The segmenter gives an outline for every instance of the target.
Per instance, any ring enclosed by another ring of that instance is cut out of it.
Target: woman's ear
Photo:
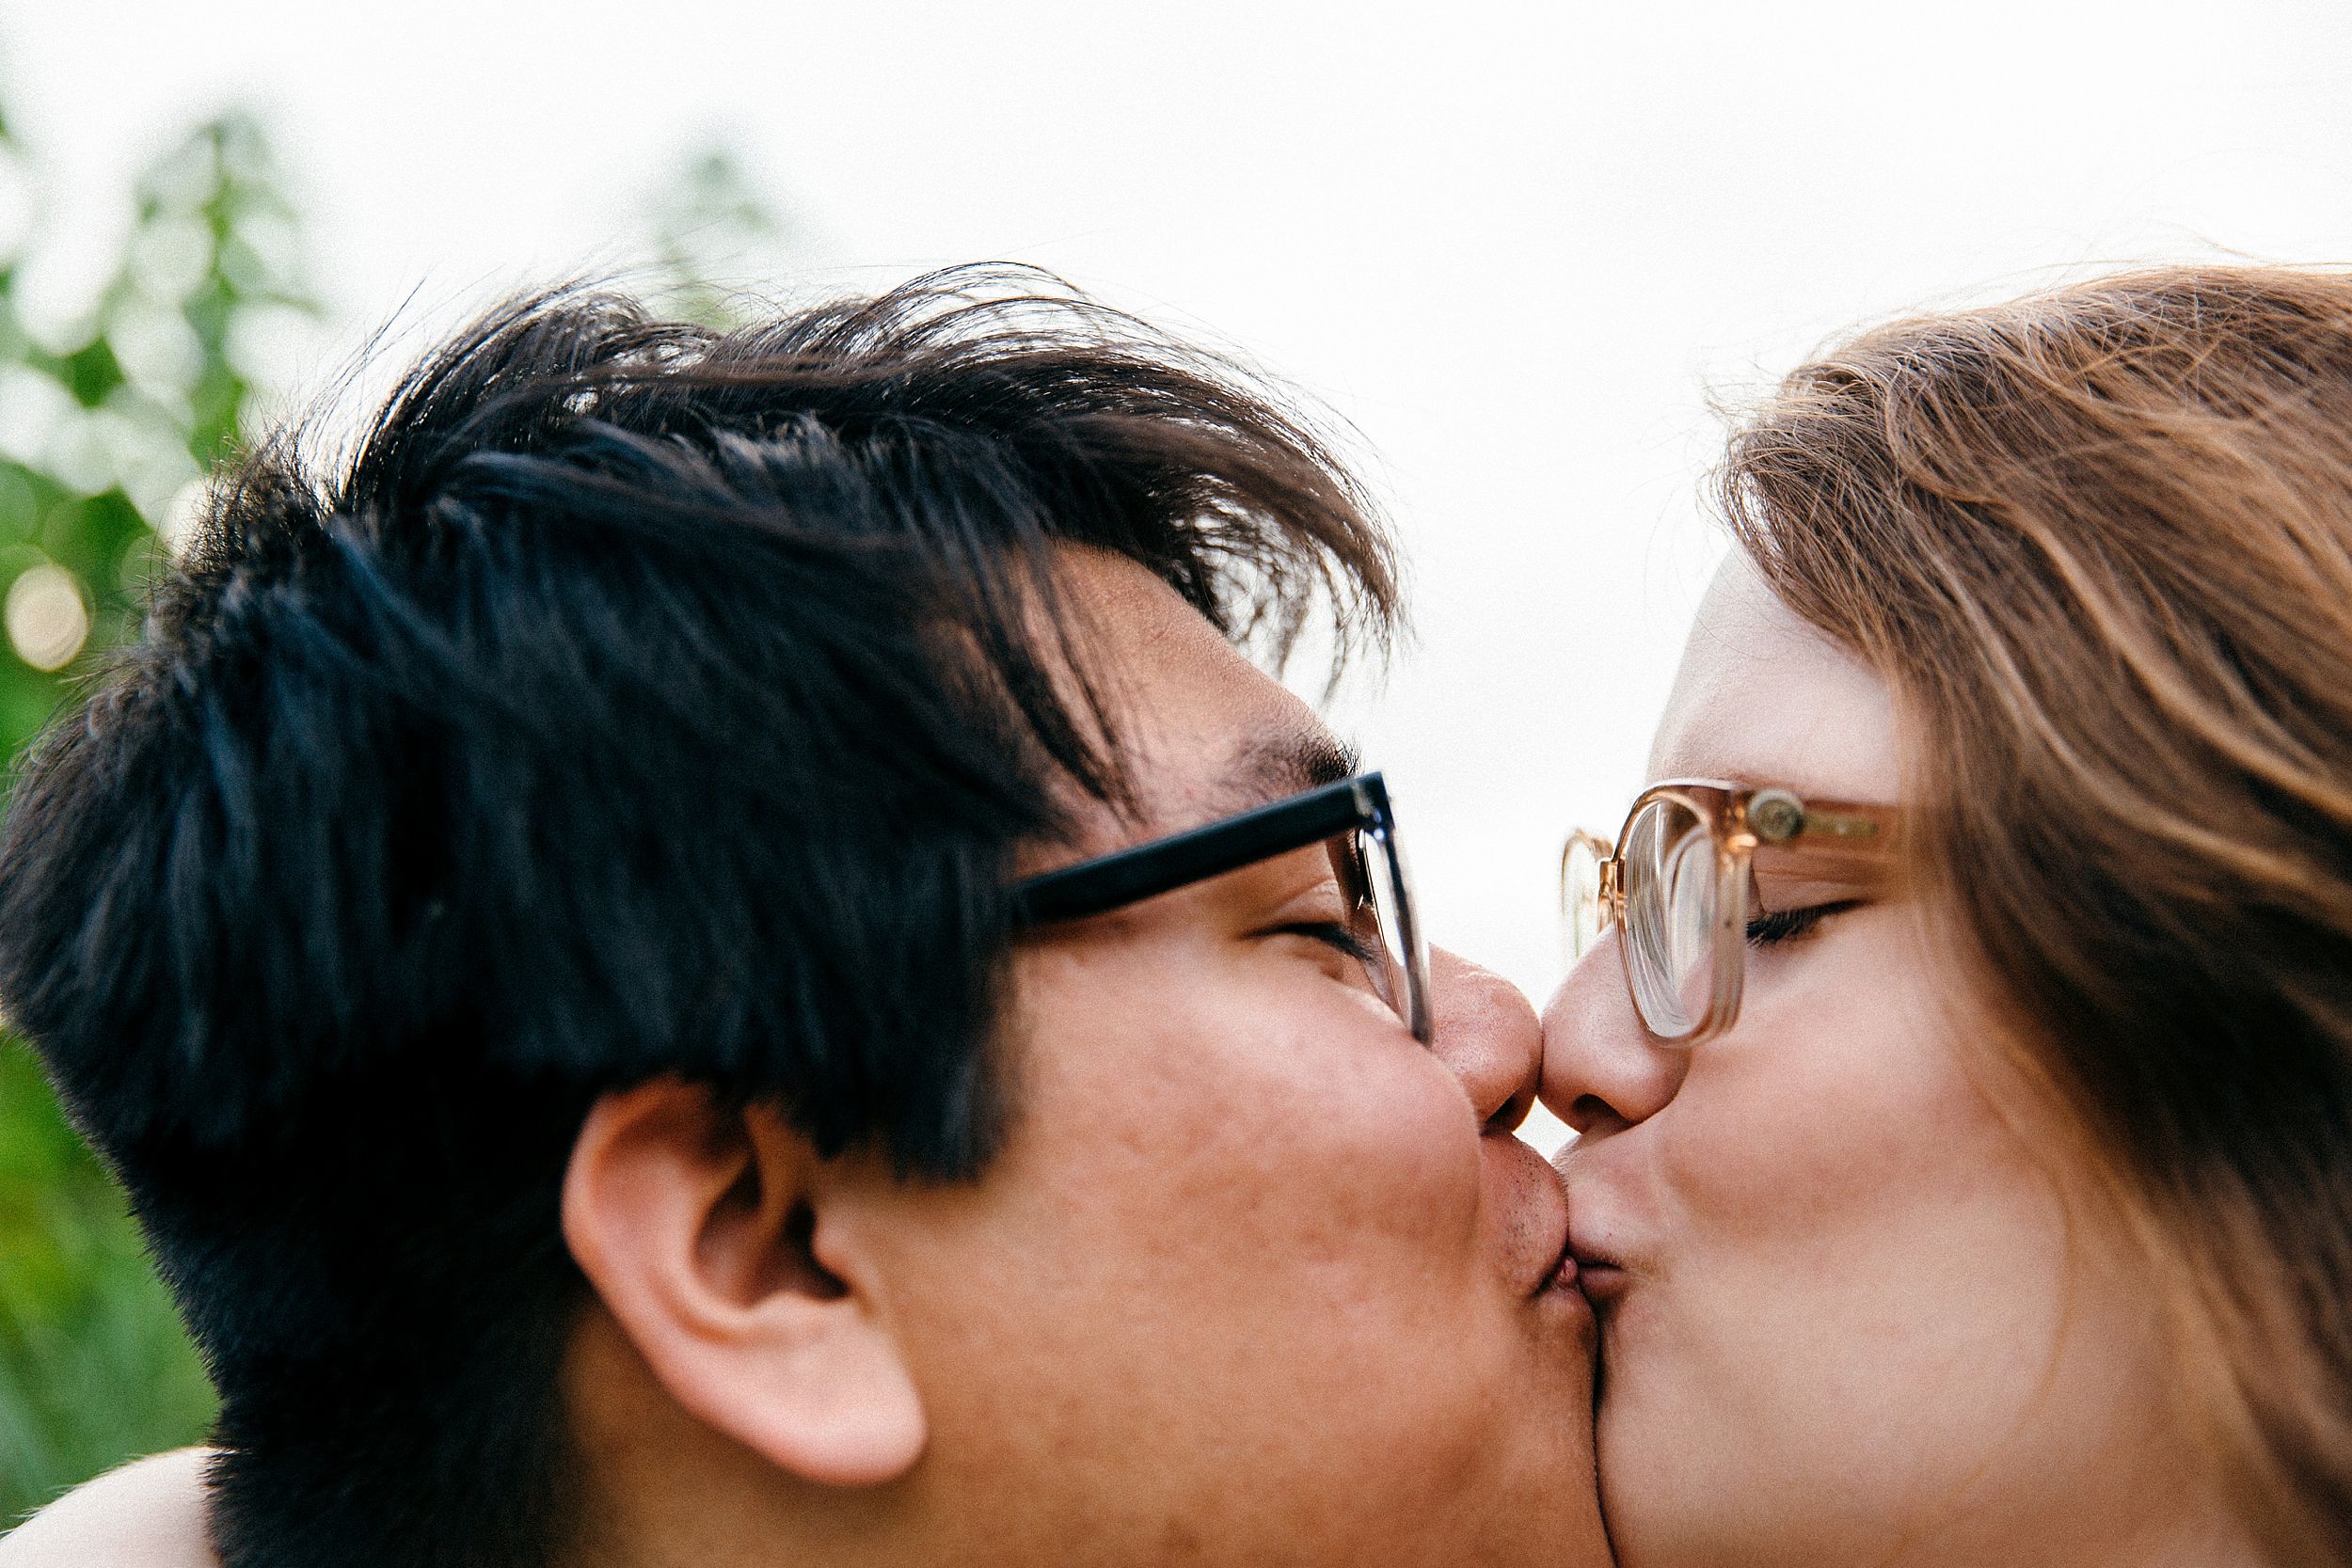
[[[571,1252],[609,1312],[667,1393],[694,1418],[791,1474],[816,1483],[852,1487],[892,1481],[912,1467],[927,1442],[927,1420],[903,1351],[884,1322],[861,1259],[829,1256],[829,1167],[771,1107],[730,1108],[702,1087],[666,1077],[600,1098],[575,1141],[563,1189],[563,1229]]]

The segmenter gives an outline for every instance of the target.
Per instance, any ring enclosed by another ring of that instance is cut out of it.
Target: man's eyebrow
[[[1353,776],[1360,767],[1357,750],[1319,725],[1303,724],[1258,735],[1248,740],[1216,788],[1224,810],[1245,810]]]

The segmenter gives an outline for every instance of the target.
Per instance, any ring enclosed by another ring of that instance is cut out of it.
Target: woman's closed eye
[[[1746,927],[1746,938],[1751,946],[1761,948],[1782,945],[1800,941],[1815,933],[1825,919],[1858,906],[1860,899],[1847,899],[1793,909],[1760,911],[1751,915]]]

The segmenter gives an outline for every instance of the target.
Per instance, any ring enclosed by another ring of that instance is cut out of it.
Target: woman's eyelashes
[[[1746,923],[1746,939],[1753,947],[1770,947],[1800,941],[1817,930],[1822,922],[1831,916],[1855,907],[1861,900],[1848,899],[1798,908],[1756,912]]]

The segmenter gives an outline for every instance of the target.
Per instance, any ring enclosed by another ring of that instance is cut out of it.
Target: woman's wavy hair
[[[2112,276],[1995,308],[1904,321],[1868,332],[1802,368],[1736,434],[1719,483],[1737,539],[1787,605],[1889,678],[1912,725],[1920,869],[2010,1012],[2031,1075],[2048,1085],[2112,1190],[2165,1302],[2185,1414],[2202,1428],[2249,1520],[2283,1560],[2352,1560],[2352,274],[2208,267]]]

